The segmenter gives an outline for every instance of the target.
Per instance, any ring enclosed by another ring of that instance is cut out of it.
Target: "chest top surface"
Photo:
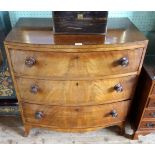
[[[10,32],[5,40],[6,44],[10,43],[14,44],[14,43],[34,45],[74,45],[77,43],[82,43],[82,45],[106,45],[123,44],[137,42],[139,42],[147,40],[145,37],[136,27],[128,18],[109,18],[108,21],[107,27],[107,31],[106,35],[76,35],[61,35],[59,34],[55,35],[52,30],[52,19],[50,18],[20,18],[15,27]]]

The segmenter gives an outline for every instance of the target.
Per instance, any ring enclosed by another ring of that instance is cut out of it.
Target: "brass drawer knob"
[[[129,63],[129,61],[127,57],[124,57],[119,60],[119,64],[123,67],[127,67]]]
[[[25,60],[25,65],[28,67],[32,67],[36,62],[35,58],[33,57],[27,57]]]
[[[44,117],[44,113],[40,111],[37,111],[35,114],[35,118],[38,119],[42,119]]]
[[[30,91],[32,93],[36,94],[39,90],[39,86],[35,84],[31,86]]]
[[[119,115],[118,114],[116,110],[112,110],[110,113],[110,115],[114,118],[115,118]]]
[[[146,127],[149,128],[153,128],[155,125],[155,124],[154,124],[150,122],[148,123],[146,123]]]
[[[114,90],[117,92],[122,92],[123,90],[123,86],[119,83],[114,86]]]

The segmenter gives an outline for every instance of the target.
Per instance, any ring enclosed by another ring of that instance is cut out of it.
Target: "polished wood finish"
[[[22,101],[31,102],[40,104],[59,105],[77,106],[82,105],[95,105],[109,103],[124,100],[131,99],[133,95],[133,89],[137,81],[136,76],[136,75],[132,76],[128,76],[117,78],[102,80],[97,80],[89,81],[91,80],[83,81],[55,81],[32,79],[17,78],[17,83],[21,100]],[[115,91],[115,86],[120,83],[123,88],[124,89],[120,92],[116,90]],[[34,94],[31,89],[35,84],[38,89]]]
[[[21,113],[25,130],[25,136],[27,136],[31,127],[43,127],[60,131],[71,131],[78,132],[89,131],[115,125],[119,126],[123,132],[128,113],[141,69],[148,41],[128,19],[109,19],[107,33],[106,35],[54,35],[50,28],[46,19],[45,25],[43,27],[44,19],[37,20],[38,25],[41,23],[41,26],[33,26],[30,19],[20,19],[15,28],[10,32],[5,41],[5,46],[9,63],[15,86],[20,106]],[[24,24],[24,22],[29,22],[28,24]]]
[[[132,49],[136,47],[143,47],[144,49],[144,44],[147,44],[147,40],[145,37],[128,18],[112,18],[108,19],[108,21],[107,34],[105,35],[72,35],[54,35],[52,30],[52,22],[51,18],[47,19],[34,19],[26,18],[20,20],[20,23],[17,22],[17,27],[13,28],[6,38],[7,43],[4,44],[10,43],[8,44],[11,45],[19,45],[18,49],[26,45],[26,49],[30,49],[27,47],[34,47],[40,45],[40,49],[44,48],[44,52],[46,49],[50,50],[56,47],[59,48],[63,50],[68,49],[68,51],[72,51],[72,48],[79,49],[83,49],[87,48],[92,50],[98,50],[98,48],[103,48],[105,51],[108,47],[108,51],[111,49]],[[83,43],[84,46],[75,46],[76,41]],[[101,41],[103,37],[104,38],[106,39],[101,43],[99,43],[99,38]],[[70,49],[69,47],[65,45],[70,45]],[[90,46],[86,46],[91,44],[91,49]],[[57,40],[55,43],[55,39]],[[33,23],[36,22],[36,24]],[[50,46],[53,45],[55,46]]]
[[[152,108],[150,107],[155,108],[155,99],[151,99],[150,97],[148,104],[148,107]]]
[[[151,130],[153,129],[155,129],[155,121],[142,121],[140,125],[140,127],[143,131],[143,129],[145,130],[149,130],[151,131],[149,132],[153,132]]]
[[[154,110],[150,109],[146,109],[144,113],[144,116],[142,117],[147,118],[155,118],[155,110],[153,109]]]
[[[26,122],[30,123],[34,123],[34,124],[51,126],[51,127],[64,129],[72,131],[72,130],[81,129],[93,128],[103,126],[103,127],[114,123],[115,124],[126,120],[127,114],[129,108],[130,102],[130,100],[126,101],[125,101],[113,103],[107,105],[87,106],[70,107],[64,106],[60,106],[39,105],[28,103],[24,103],[23,106],[24,114],[26,118]],[[37,111],[42,113],[42,117],[37,119],[36,115]],[[113,109],[114,110],[119,114],[113,117],[112,113]]]
[[[155,95],[155,86],[154,84],[151,94],[152,96]]]
[[[134,131],[135,129],[135,134],[133,135],[133,139],[137,139],[138,137],[138,135],[145,135],[155,131],[155,91],[155,56],[146,56],[141,75],[140,76],[140,80],[136,91],[136,95],[134,101],[135,104],[138,108],[136,114],[134,111],[135,110],[133,106],[132,110],[133,108],[133,114],[135,113],[134,118],[136,118],[134,122],[132,118],[133,125]]]
[[[127,73],[134,72],[136,73],[138,71],[140,63],[142,57],[143,49],[141,48],[132,50],[114,51],[105,52],[102,50],[98,52],[92,52],[91,49],[90,49],[85,52],[78,52],[78,49],[74,49],[75,53],[67,53],[67,51],[62,53],[63,52],[47,52],[38,52],[38,50],[36,47],[36,51],[26,51],[10,50],[10,54],[14,71],[16,76],[29,76],[38,77],[38,76],[43,78],[45,77],[56,78],[69,78],[67,79],[75,78],[79,79],[80,78],[86,78],[90,77],[94,78],[101,77],[107,75],[125,74]],[[34,58],[36,62],[30,66],[26,65],[25,63],[26,59]],[[122,58],[127,58],[129,62],[126,66],[123,66],[123,62]]]

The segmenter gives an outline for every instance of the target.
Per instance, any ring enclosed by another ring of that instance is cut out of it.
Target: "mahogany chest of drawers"
[[[134,118],[136,118],[137,119],[132,119],[133,125],[135,132],[133,139],[137,139],[138,137],[138,135],[145,135],[155,131],[155,56],[151,56],[146,56],[145,59],[140,77],[136,91],[134,102],[137,108],[137,110],[132,108],[133,110]],[[135,110],[138,112],[134,113],[134,111]]]
[[[123,129],[130,107],[136,85],[143,61],[148,41],[128,19],[125,18],[121,19],[109,19],[108,24],[107,35],[54,35],[53,32],[48,24],[44,25],[49,19],[33,19],[33,21],[26,19],[21,19],[7,37],[5,41],[5,46],[9,63],[15,86],[25,129],[25,135],[28,135],[29,131],[32,127],[43,127],[59,131],[78,132],[88,131],[115,125],[119,126]],[[29,26],[36,21],[38,26]]]

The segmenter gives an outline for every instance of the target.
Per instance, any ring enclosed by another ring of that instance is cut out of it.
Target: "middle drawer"
[[[132,76],[130,76],[118,78],[108,79],[103,80],[83,81],[51,81],[34,79],[30,79],[18,78],[16,79],[20,97],[22,101],[43,104],[47,103],[51,105],[72,105],[70,106],[77,105],[91,105],[108,103],[118,101],[129,99],[131,98],[134,92],[134,90],[135,84],[137,80],[136,75]]]

